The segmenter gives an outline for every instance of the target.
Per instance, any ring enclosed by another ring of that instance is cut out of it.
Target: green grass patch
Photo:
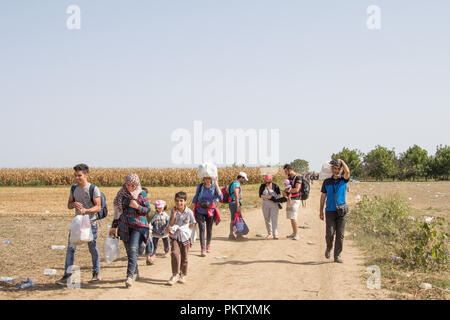
[[[353,207],[348,217],[349,221],[349,229],[352,233],[352,238],[366,250],[367,265],[376,265],[380,267],[382,274],[382,285],[391,290],[416,299],[446,299],[449,294],[445,291],[449,286],[449,271],[448,266],[449,258],[448,229],[449,225],[443,217],[434,217],[433,221],[426,222],[422,217],[411,219],[411,209],[407,202],[397,195],[386,197],[376,197],[370,198],[366,196]],[[433,284],[433,290],[423,290],[419,288],[421,282],[427,282]]]

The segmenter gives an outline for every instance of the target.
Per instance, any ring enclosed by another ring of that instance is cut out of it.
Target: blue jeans
[[[157,250],[158,244],[160,238],[156,237],[152,237],[153,245],[153,250],[152,255],[155,255]],[[170,249],[169,244],[169,238],[167,237],[165,238],[161,238],[163,242],[164,248],[164,252],[167,253],[168,253]]]
[[[147,245],[144,244],[146,243],[142,240],[140,244],[139,253],[139,255],[143,255],[145,250],[145,254],[148,255],[152,255],[153,251],[153,244],[150,238],[149,239]]]
[[[129,242],[127,243],[124,242],[128,258],[127,277],[133,277],[134,274],[139,275],[138,268],[138,257],[139,249],[141,242],[141,235],[139,231],[132,229],[130,229],[130,233]]]
[[[88,246],[92,259],[92,266],[93,264],[92,273],[100,273],[100,257],[98,248],[97,243],[97,239],[98,225],[96,221],[94,224],[91,224],[91,227],[93,235],[93,241],[88,242]],[[65,267],[65,275],[71,275],[68,272],[68,268],[73,265],[76,248],[77,247],[70,244],[70,231],[69,236],[68,244],[66,252]]]

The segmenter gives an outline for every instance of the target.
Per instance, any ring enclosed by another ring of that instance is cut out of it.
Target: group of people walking
[[[142,187],[138,174],[129,174],[114,200],[114,219],[109,232],[109,236],[117,236],[123,241],[128,259],[125,284],[129,288],[139,279],[138,256],[145,251],[147,265],[153,265],[159,239],[163,242],[165,258],[170,252],[172,275],[166,284],[185,283],[187,275],[189,250],[192,245],[192,234],[194,227],[198,226],[202,258],[211,251],[213,225],[221,222],[221,215],[217,204],[225,198],[217,178],[205,177],[197,187],[191,205],[188,205],[186,192],[182,191],[176,193],[174,197],[175,205],[167,214],[167,203],[163,200],[154,201],[155,212],[152,212],[147,189]],[[291,222],[292,232],[287,238],[299,240],[297,220],[301,202],[302,188],[302,176],[297,174],[290,165],[286,164],[283,169],[287,177],[282,190],[274,181],[271,175],[264,176],[264,182],[259,189],[259,195],[262,200],[262,208],[268,239],[279,239],[278,224],[278,217],[282,202],[286,204],[286,217]],[[333,176],[322,183],[319,218],[326,221],[326,248],[325,257],[330,258],[334,237],[336,237],[334,256],[335,262],[343,263],[341,256],[346,218],[341,209],[345,204],[345,196],[350,174],[349,168],[343,160],[332,160]],[[76,184],[71,189],[68,202],[68,209],[75,209],[75,215],[89,215],[93,238],[88,244],[92,259],[92,282],[100,281],[100,261],[97,243],[98,215],[102,205],[100,189],[88,182],[89,167],[83,163],[74,167]],[[234,219],[236,215],[242,216],[242,186],[248,179],[246,172],[240,172],[227,189],[227,202],[231,215],[228,240],[237,240],[244,237],[234,233]],[[70,280],[76,247],[70,244],[70,232],[66,255],[64,276],[57,283],[65,286]]]

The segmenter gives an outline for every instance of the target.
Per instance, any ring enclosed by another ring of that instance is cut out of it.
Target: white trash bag
[[[72,246],[74,246],[93,241],[93,235],[90,222],[89,215],[77,215],[72,221],[70,231],[70,242]]]
[[[118,238],[109,237],[104,241],[103,248],[103,254],[107,264],[109,264],[113,262],[119,255],[120,251]]]
[[[218,177],[218,173],[217,166],[211,163],[207,162],[204,163],[200,165],[199,164],[198,173],[198,178],[203,179],[201,178],[207,177],[216,178]]]
[[[328,178],[332,177],[332,168],[330,164],[328,163],[323,163],[320,174],[319,173],[319,178],[320,180],[324,180]]]

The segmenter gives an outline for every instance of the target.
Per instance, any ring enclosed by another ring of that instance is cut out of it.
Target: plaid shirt
[[[121,199],[124,210],[118,221],[118,233],[121,239],[126,243],[129,241],[130,233],[131,230],[136,230],[140,232],[142,237],[145,241],[147,243],[149,236],[149,225],[146,216],[151,210],[150,204],[146,193],[143,191],[138,197],[137,202],[139,206],[135,209],[129,206],[129,200],[123,196],[122,201]]]

